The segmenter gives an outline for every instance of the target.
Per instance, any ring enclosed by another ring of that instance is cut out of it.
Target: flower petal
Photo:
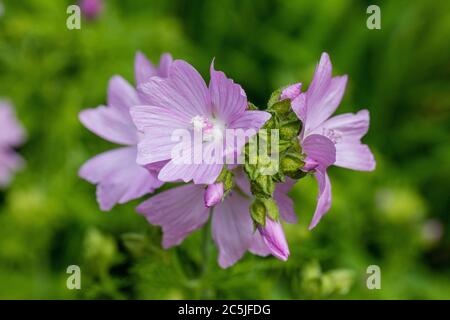
[[[136,144],[138,140],[136,128],[129,117],[125,117],[122,112],[116,108],[101,106],[94,109],[88,109],[82,110],[79,114],[79,119],[84,126],[92,132],[106,140],[115,143],[126,145],[132,145]]]
[[[315,175],[317,182],[318,180],[319,189],[318,200],[315,212],[311,223],[309,227],[309,230],[313,229],[319,222],[320,220],[331,207],[332,196],[331,191],[331,184],[328,175],[326,171],[316,170]]]
[[[249,201],[236,193],[231,193],[226,200],[221,203],[214,208],[212,220],[212,232],[213,238],[219,250],[219,255],[218,260],[219,264],[222,268],[226,268],[232,265],[242,257],[251,244],[253,233],[253,224],[249,212]]]
[[[172,111],[176,111],[181,114],[185,114],[190,119],[197,115],[204,116],[208,116],[211,114],[210,105],[210,99],[208,89],[204,81],[200,75],[191,65],[184,61],[180,60],[176,60],[172,64],[169,70],[169,74],[167,78],[153,77],[148,82],[141,84],[138,88],[139,95],[142,101],[146,104],[159,107],[166,108]]]
[[[135,125],[139,131],[144,132],[144,136],[138,144],[138,153],[136,162],[141,165],[146,165],[155,162],[171,159],[173,148],[180,143],[173,135],[179,130],[187,130],[190,126],[188,118],[183,114],[181,114],[175,110],[170,110],[166,108],[151,106],[136,106],[131,109],[130,113]]]
[[[134,87],[130,85],[127,81],[120,76],[113,76],[109,82],[108,89],[108,106],[111,108],[115,108],[123,113],[123,115],[131,124],[129,112],[130,108],[141,103],[139,101],[138,95]]]
[[[298,96],[301,92],[302,83],[297,83],[288,86],[282,90],[280,97],[280,100],[288,99],[293,100]]]
[[[173,61],[171,54],[167,53],[163,53],[160,58],[160,60],[158,70],[158,76],[164,78],[165,78],[169,76],[169,70],[172,65]]]
[[[376,168],[376,163],[373,155],[368,146],[357,141],[349,141],[349,142],[336,143],[336,160],[335,165],[338,166],[355,170],[364,171],[372,171]]]
[[[135,78],[136,84],[137,86],[142,84],[146,82],[149,78],[157,75],[157,70],[155,66],[149,61],[143,53],[139,52],[137,52],[135,58],[135,63],[134,67],[135,71]]]
[[[309,88],[308,88],[306,100],[307,101],[306,114],[306,118],[304,121],[304,130],[307,135],[309,133],[329,118],[336,109],[341,101],[346,88],[347,76],[337,77],[332,78],[332,67],[331,62],[327,53],[323,53],[314,75],[313,79]]]
[[[179,244],[191,233],[205,224],[208,219],[210,209],[205,207],[203,203],[203,198],[204,186],[190,184],[167,190],[152,197],[138,206],[137,211],[145,216],[150,223],[162,226],[163,234],[162,247],[169,248]]]
[[[79,175],[84,179],[94,184],[97,184],[97,199],[102,210],[110,210],[117,203],[121,204],[140,197],[148,193],[161,186],[162,182],[156,179],[155,175],[150,173],[149,171],[135,163],[136,155],[136,147],[125,147],[116,149],[100,154],[89,160],[80,168]]]
[[[232,129],[245,129],[243,130],[254,129],[256,133],[271,117],[270,113],[263,111],[258,111],[245,111],[239,115],[239,117],[235,119],[230,123],[228,127]]]
[[[333,131],[337,137],[337,143],[347,141],[358,141],[367,133],[369,126],[370,118],[368,110],[361,110],[355,114],[353,113],[348,113],[335,116],[329,119],[322,124],[318,129],[314,130],[315,133],[323,134],[323,131]]]
[[[193,181],[195,185],[196,184],[210,184],[214,183],[217,178],[222,170],[223,164],[184,164],[171,160],[163,167],[159,173],[158,178],[162,181],[176,181],[181,180],[185,182]]]
[[[292,188],[296,181],[288,178],[285,183],[278,183],[275,188],[273,195],[273,197],[277,204],[279,208],[280,215],[283,220],[289,223],[297,223],[298,218],[295,213],[293,200],[287,194]]]
[[[213,112],[223,121],[228,124],[237,119],[246,109],[248,104],[246,94],[239,84],[234,83],[232,79],[227,78],[223,72],[214,70],[214,60],[210,67],[210,73],[211,77],[209,86],[209,90],[213,107]]]
[[[331,140],[326,137],[322,135],[317,134],[313,134],[306,137],[301,143],[303,150],[306,155],[314,160],[318,163],[321,168],[325,169],[336,161],[336,149],[334,144]]]

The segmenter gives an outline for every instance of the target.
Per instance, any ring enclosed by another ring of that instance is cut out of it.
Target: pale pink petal
[[[218,260],[219,264],[222,268],[226,268],[232,265],[240,259],[250,246],[253,236],[253,224],[249,212],[249,208],[250,202],[237,193],[233,193],[228,196],[226,200],[221,203],[214,208],[212,220],[212,230],[213,238],[219,250],[219,255]]]
[[[167,248],[180,244],[189,234],[203,226],[208,219],[210,209],[205,207],[203,203],[203,198],[204,186],[190,184],[167,190],[152,197],[138,206],[137,211],[145,216],[150,223],[162,226],[163,232],[163,236],[162,247]]]
[[[171,160],[163,167],[159,173],[158,178],[159,180],[168,182],[181,180],[185,182],[193,181],[196,184],[210,184],[214,183],[223,168],[223,164],[184,164]]]
[[[372,171],[376,168],[376,163],[373,155],[371,151],[368,146],[357,141],[351,141],[347,142],[336,143],[336,161],[334,165],[350,169],[362,171]]]
[[[158,76],[164,78],[168,77],[169,75],[169,70],[172,65],[173,61],[173,60],[172,56],[168,53],[165,53],[161,55],[158,69]]]
[[[129,116],[125,117],[117,108],[106,107],[104,106],[100,106],[94,109],[85,109],[79,113],[79,118],[83,125],[92,132],[106,140],[115,143],[127,145],[135,145],[138,141],[137,131]]]
[[[234,179],[237,187],[245,194],[250,197],[252,197],[249,180],[248,179],[245,173],[242,168],[242,166],[239,166],[234,172]]]
[[[326,168],[334,163],[336,159],[336,149],[334,144],[331,140],[324,136],[317,134],[313,134],[306,137],[301,143],[303,151],[306,155],[314,160],[318,163],[321,168]]]
[[[243,89],[231,79],[227,78],[223,72],[214,70],[214,61],[212,61],[210,69],[210,73],[211,77],[209,86],[209,90],[214,114],[223,121],[228,124],[237,119],[246,109],[248,104],[246,95]]]
[[[329,119],[317,128],[314,132],[319,134],[326,135],[328,134],[335,137],[336,143],[344,142],[349,141],[358,141],[367,133],[369,126],[370,118],[368,110],[361,110],[355,114],[353,113],[348,113],[340,115],[335,116]]]
[[[245,130],[252,129],[256,132],[271,118],[271,114],[267,112],[263,111],[258,111],[245,111],[241,113],[239,117],[235,119],[230,123],[229,122],[228,128],[235,129],[243,129]]]
[[[254,232],[252,238],[250,242],[250,245],[248,249],[253,254],[265,257],[271,254],[271,252],[265,243],[260,233],[258,232]]]
[[[292,188],[295,183],[295,180],[288,178],[285,183],[278,183],[275,188],[273,195],[273,197],[276,202],[278,206],[280,215],[283,220],[289,223],[297,223],[297,216],[295,213],[293,200],[288,196],[288,193]]]
[[[204,116],[209,116],[211,113],[211,104],[208,89],[204,81],[201,76],[191,65],[184,61],[180,60],[176,60],[172,64],[169,71],[169,75],[167,78],[153,77],[147,82],[138,87],[139,95],[142,101],[146,104],[159,107],[166,108],[172,111],[176,111],[189,117],[190,119],[197,115]]]
[[[316,209],[311,223],[309,227],[310,230],[314,228],[318,224],[320,220],[328,211],[331,207],[332,197],[330,180],[326,171],[317,170],[314,174],[318,183],[319,187],[318,199]]]
[[[170,110],[165,108],[152,106],[138,106],[131,108],[130,114],[138,130],[144,133],[144,136],[138,144],[138,150],[137,163],[141,165],[146,165],[152,163],[171,159],[173,148],[180,143],[174,136],[178,130],[189,130],[191,125],[185,115],[180,114],[176,111]]]
[[[121,111],[127,122],[131,123],[129,113],[130,108],[141,103],[139,101],[138,95],[134,87],[130,85],[127,81],[120,76],[113,76],[109,82],[108,89],[108,106],[111,108],[115,108]]]
[[[301,120],[303,124],[306,123],[306,116],[307,108],[306,93],[300,93],[295,99],[291,101],[291,107],[292,109],[300,120]],[[304,130],[304,124],[302,127],[302,133]]]
[[[293,84],[283,89],[280,96],[280,100],[283,100],[288,99],[293,100],[300,95],[301,91],[302,83],[295,83],[297,84]]]
[[[332,67],[330,59],[327,53],[323,53],[319,63],[315,71],[313,79],[309,88],[308,88],[306,100],[307,101],[306,114],[304,121],[304,130],[306,135],[316,128],[331,116],[338,106],[345,91],[347,80],[347,76],[332,78]]]
[[[84,179],[94,184],[97,184],[97,199],[102,210],[110,210],[116,203],[125,203],[129,201],[140,197],[147,193],[152,192],[163,183],[156,179],[155,175],[144,168],[137,165],[135,161],[136,157],[136,147],[125,147],[116,149],[100,154],[89,160],[80,168],[79,175]]]
[[[307,91],[308,109],[308,115],[314,111],[309,109],[317,104],[318,104],[328,90],[331,81],[332,71],[332,67],[330,59],[327,53],[322,53],[319,64],[316,67],[314,74],[313,79]]]
[[[339,105],[341,101],[345,91],[347,80],[347,76],[343,76],[341,77],[335,77],[331,79],[329,86],[325,93],[319,98],[314,101],[312,101],[308,93],[307,98],[307,111],[305,127],[305,132],[310,132],[319,126],[331,116],[335,111]]]
[[[151,77],[156,76],[158,72],[157,71],[156,67],[149,61],[143,53],[139,52],[137,52],[135,58],[135,66],[134,64],[135,72],[135,77],[136,85],[141,85],[141,84],[146,82]]]

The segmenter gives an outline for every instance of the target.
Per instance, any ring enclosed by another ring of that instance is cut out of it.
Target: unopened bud
[[[263,240],[270,251],[272,255],[273,255],[279,259],[285,261],[287,260],[290,253],[287,242],[285,237],[284,232],[280,223],[267,217],[265,226],[259,225],[258,230],[262,236]]]
[[[224,187],[222,182],[211,184],[206,188],[204,195],[204,201],[205,207],[211,207],[215,205],[221,201],[224,193]]]

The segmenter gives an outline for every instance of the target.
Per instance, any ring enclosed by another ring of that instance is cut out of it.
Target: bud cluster
[[[254,197],[254,199],[250,207],[250,211],[255,227],[261,226],[265,226],[267,217],[274,221],[278,221],[279,215],[279,211],[273,196],[276,184],[285,182],[286,177],[298,179],[306,175],[301,169],[304,167],[304,159],[298,139],[299,134],[301,130],[301,123],[292,109],[290,99],[280,99],[282,88],[272,94],[268,102],[266,111],[271,114],[271,119],[266,123],[262,129],[271,130],[277,130],[279,139],[275,142],[279,145],[275,145],[271,138],[263,135],[258,135],[259,143],[263,143],[272,152],[278,152],[278,162],[277,167],[280,169],[273,172],[267,170],[267,167],[274,164],[265,157],[258,154],[258,160],[252,162],[246,161],[244,168],[250,182],[251,191]],[[245,147],[244,152],[248,153],[248,143]],[[255,107],[250,104],[250,108]]]

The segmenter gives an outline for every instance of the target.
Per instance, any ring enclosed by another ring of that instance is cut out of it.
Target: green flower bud
[[[282,123],[280,129],[280,138],[283,140],[289,140],[295,138],[299,135],[300,129],[301,126],[299,121],[297,120],[293,120],[295,121],[290,121]]]
[[[280,161],[280,166],[283,173],[289,176],[298,172],[303,167],[304,163],[300,155],[295,153],[287,153],[282,156],[282,157]]]
[[[270,108],[270,109],[274,111],[280,116],[285,116],[289,113],[291,112],[291,104],[290,100],[286,99],[285,100],[279,101],[273,104]]]
[[[269,99],[268,104],[267,104],[269,108],[273,106],[273,105],[279,101],[281,95],[282,89],[278,89],[272,93],[270,98]]]
[[[271,176],[265,175],[259,175],[256,179],[252,180],[251,181],[251,190],[252,194],[259,198],[271,198],[275,188],[275,184]]]
[[[257,198],[251,203],[250,210],[251,216],[255,224],[265,226],[266,216],[275,221],[278,221],[279,217],[279,211],[278,207],[276,203],[272,198],[266,199],[261,199]]]
[[[255,224],[257,224],[265,226],[266,212],[266,208],[263,202],[259,199],[255,199],[250,206],[250,212],[252,219],[253,220]]]
[[[266,214],[274,221],[278,221],[279,217],[279,210],[277,205],[275,201],[271,198],[267,199],[262,199],[263,202],[266,210]]]

